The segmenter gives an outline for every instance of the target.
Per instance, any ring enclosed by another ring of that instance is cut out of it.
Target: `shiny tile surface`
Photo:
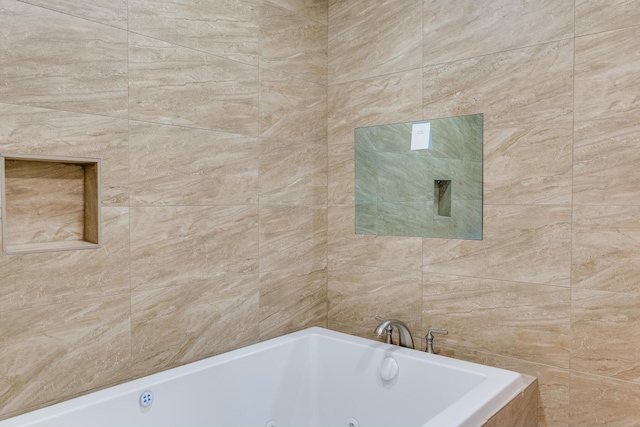
[[[484,202],[488,204],[542,204],[567,205],[571,203],[572,189],[572,156],[573,124],[569,122],[550,125],[543,122],[502,127],[498,125],[485,128],[484,162],[483,171]]]
[[[174,0],[170,2],[161,2],[149,0],[128,0],[129,14],[129,30],[136,33],[174,44],[191,48],[236,61],[252,65],[258,65],[259,49],[259,32],[260,0],[193,1],[189,0]]]
[[[258,68],[191,49],[182,47],[147,37],[131,34],[129,40],[129,119],[201,128],[248,135],[258,135]]]
[[[362,328],[366,328],[368,338],[376,339],[374,331],[380,322],[374,317],[402,319],[415,335],[420,329],[420,317],[421,273],[416,271],[399,270],[337,263],[330,263],[328,286],[329,304],[329,327],[334,328],[336,324],[341,331],[354,334],[358,334]],[[385,300],[383,305],[378,303]]]
[[[294,266],[288,269],[269,271],[260,274],[260,339],[266,339],[275,337],[313,326],[327,327],[327,269],[309,271],[305,268],[298,268]]]
[[[260,207],[260,272],[285,269],[297,266],[312,271],[326,268],[327,244],[327,209],[323,206],[288,206],[266,205]]]
[[[327,25],[315,21],[284,8],[275,6],[266,0],[262,5],[260,17],[260,67],[276,71],[287,72],[300,79],[320,84],[327,85]]]
[[[640,83],[640,77],[636,71],[640,65],[640,27],[636,26],[628,28],[615,30],[575,38],[575,116],[580,120],[600,119],[618,117],[637,117],[640,107],[640,100],[637,96],[637,88]]]
[[[334,262],[347,264],[391,269],[419,271],[422,265],[422,238],[413,237],[355,235],[355,209],[353,205],[330,205],[329,216],[329,224],[328,259],[330,263]]]
[[[0,360],[0,417],[8,413],[33,409],[64,399],[95,388],[122,381],[130,376],[131,351],[130,346],[129,295],[117,295],[60,304],[52,304],[15,311],[0,311],[0,340],[4,354]]]
[[[423,9],[424,29],[423,56],[425,65],[435,64],[480,56],[537,44],[569,38],[573,36],[573,0],[546,0],[534,2],[516,2],[509,0],[491,0],[480,3],[461,0],[447,1],[425,0]]]
[[[0,257],[0,312],[24,309],[31,307],[72,302],[87,299],[129,293],[129,208],[111,208],[103,207],[102,214],[103,247],[99,249],[35,253]]]
[[[309,206],[326,204],[327,198],[327,152],[325,139],[296,141],[281,141],[262,138],[260,145],[260,164],[259,168],[260,182],[260,202],[264,204],[282,204],[305,205]]]
[[[513,357],[523,360],[564,368],[569,368],[570,346],[570,292],[568,288],[436,274],[429,274],[424,276],[422,330],[426,331],[430,328],[448,330],[449,334],[436,339],[445,347],[459,347]]]
[[[288,9],[298,14],[325,24],[327,23],[328,5],[327,0],[269,0],[269,3]]]
[[[126,30],[127,29],[128,17],[127,0],[94,0],[90,2],[78,2],[74,0],[21,0],[26,3],[66,14]]]
[[[1,0],[0,5],[0,45],[12,47],[0,49],[0,63],[4,64],[0,71],[0,101],[16,104],[119,117],[127,117],[127,32],[115,28],[12,0]]]
[[[103,206],[127,206],[129,201],[128,186],[129,182],[128,171],[128,124],[126,120],[110,117],[76,113],[0,103],[0,152],[7,154],[19,154],[53,156],[97,158],[101,159],[102,202]]]
[[[258,138],[213,131],[130,121],[129,133],[130,141],[130,160],[131,204],[136,206],[197,205],[225,205],[256,204],[258,200],[258,179],[259,147]]]
[[[288,74],[262,69],[260,73],[260,135],[264,137],[305,142],[321,138],[326,138],[327,134],[326,117],[327,113],[326,92],[326,87],[295,78]]]
[[[416,30],[422,28],[422,0],[386,0],[373,2],[366,0],[358,0],[348,1],[330,0],[329,4],[328,61],[328,82],[333,84],[419,68],[422,64],[422,34]]]
[[[637,149],[637,137],[640,127],[635,116],[630,117],[576,122],[574,135],[573,196],[574,203],[582,205],[638,205],[637,190],[640,186],[640,171],[636,166],[640,160],[640,155]]]
[[[640,294],[637,285],[640,275],[639,271],[640,263],[638,256],[638,242],[640,238],[640,224],[637,220],[640,216],[640,207],[632,206],[575,206],[573,214],[572,262],[572,286],[576,288],[636,294]]]
[[[444,117],[478,113],[484,113],[484,121],[486,128],[496,124],[507,124],[518,125],[535,122],[570,122],[573,117],[573,40],[562,40],[443,64],[424,67],[424,118]],[[505,87],[505,81],[510,82]]]
[[[100,249],[0,256],[0,342],[4,351],[0,369],[0,419],[9,416],[306,327],[327,325],[327,0],[244,0],[151,2],[147,0],[74,2],[66,0],[0,0],[0,61],[6,65],[0,72],[0,153],[100,158],[102,162],[102,211],[103,245]],[[33,232],[35,223],[26,221],[23,234]],[[24,210],[37,215],[36,206],[27,201]],[[69,211],[66,200],[56,200],[62,211]]]
[[[638,24],[640,17],[640,11],[637,7],[637,3],[633,0],[603,0],[599,1],[585,0],[575,0],[575,32],[577,36],[605,31],[615,29],[634,26]]]
[[[198,284],[202,285],[216,280],[219,276],[230,273],[247,273],[257,272],[258,264],[258,209],[254,206],[200,207],[194,206],[176,206],[172,207],[131,208],[131,289],[138,291],[180,285]]]
[[[132,355],[133,369],[136,375],[144,375],[198,360],[257,342],[259,330],[258,292],[254,284],[257,279],[257,273],[250,274],[230,274],[218,277],[207,282],[194,282],[162,289],[152,289],[132,293],[131,300]]]
[[[640,353],[640,334],[638,326],[640,322],[640,315],[637,309],[640,297],[635,295],[576,289],[572,293],[571,307],[572,311],[571,327],[572,331],[572,343],[571,366],[574,370],[633,382],[640,383],[640,365],[638,361]]]
[[[571,421],[569,427],[596,426],[638,426],[638,407],[640,403],[640,389],[638,385],[629,382],[610,379],[576,372],[571,374],[571,399],[572,405],[570,411]]]
[[[570,286],[571,207],[553,206],[484,205],[483,241],[464,241],[429,239],[424,239],[424,273],[452,274],[473,277],[562,286]]]

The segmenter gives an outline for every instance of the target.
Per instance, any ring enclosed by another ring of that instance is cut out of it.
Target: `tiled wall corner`
[[[329,325],[370,337],[370,327],[337,323],[346,294],[344,288],[362,287],[362,292],[351,296],[361,318],[372,315],[367,307],[378,305],[401,306],[396,298],[409,298],[401,293],[390,293],[386,299],[353,276],[348,287],[337,280],[345,269],[382,268],[402,277],[422,268],[422,301],[420,325],[414,335],[424,335],[428,327],[449,328],[450,334],[439,340],[443,353],[539,376],[541,403],[539,419],[540,426],[632,425],[638,417],[636,373],[640,348],[633,337],[636,328],[634,268],[640,255],[638,240],[638,176],[635,144],[638,102],[638,13],[632,2],[624,0],[523,2],[496,0],[479,5],[472,2],[428,0],[368,8],[356,2],[329,2],[329,86],[328,90],[329,160],[328,179],[329,215]],[[353,225],[353,131],[354,127],[451,116],[484,112],[484,235],[482,241],[422,239],[422,261],[414,259],[413,241],[404,237],[355,235]],[[400,16],[408,23],[390,35],[384,30]],[[415,43],[420,44],[422,67],[413,64]],[[421,90],[412,85],[415,71],[422,73]],[[354,48],[359,62],[344,52]],[[422,25],[413,21],[421,12]],[[421,92],[421,102],[411,101]],[[404,313],[413,322],[412,311]]]

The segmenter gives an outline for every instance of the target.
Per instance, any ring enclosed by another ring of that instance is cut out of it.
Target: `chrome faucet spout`
[[[377,319],[382,321],[376,328],[375,332],[378,337],[381,337],[383,333],[385,333],[388,327],[396,327],[398,331],[399,339],[399,345],[405,347],[413,349],[415,348],[411,333],[409,329],[405,323],[399,320],[395,319]]]

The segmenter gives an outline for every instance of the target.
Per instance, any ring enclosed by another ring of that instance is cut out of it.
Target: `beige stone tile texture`
[[[260,274],[260,339],[272,338],[312,326],[327,327],[327,268],[311,271],[304,267],[294,267],[287,269],[268,271]]]
[[[479,241],[424,239],[424,274],[438,273],[559,286],[570,286],[571,208],[562,206],[512,205],[484,205],[483,240]]]
[[[129,31],[224,58],[255,66],[259,63],[259,24],[261,0],[235,0],[213,1],[174,0],[170,2],[160,2],[152,0],[128,0],[129,16]]]
[[[124,294],[56,304],[51,304],[13,311],[0,311],[0,341],[4,354],[0,360],[0,372],[5,373],[0,381],[0,415],[26,411],[67,399],[96,388],[124,381],[131,376],[129,369],[131,360],[130,338],[131,334],[129,319],[130,311],[129,296]]]
[[[258,123],[259,73],[256,67],[191,49],[135,34],[129,34],[129,119],[190,127],[195,127],[254,136],[258,134]]]
[[[199,205],[212,206],[254,204],[258,204],[258,194],[260,151],[258,138],[253,137],[207,130],[131,121],[129,130],[130,146],[130,156],[131,204],[136,206]]]
[[[373,2],[366,0],[355,0],[351,1],[329,0],[328,48],[330,53],[328,61],[328,82],[334,84],[420,68],[422,64],[422,35],[419,30],[422,26],[422,0],[384,0]]]
[[[430,328],[448,330],[448,335],[436,338],[442,346],[458,347],[518,358],[522,360],[568,369],[571,348],[570,319],[570,289],[562,287],[434,274],[425,274],[423,293],[422,324],[419,330],[426,331]]]
[[[260,204],[284,204],[309,206],[327,204],[327,156],[326,139],[320,139],[297,141],[281,141],[262,138],[260,143],[259,170]]]
[[[204,285],[215,281],[226,274],[246,274],[250,276],[258,271],[258,207],[250,206],[180,206],[131,208],[131,289],[137,291],[180,285]]]
[[[229,274],[218,276],[209,281],[193,282],[181,285],[132,292],[131,300],[131,333],[133,368],[134,373],[140,376],[177,366],[255,343],[259,337],[259,292],[255,284],[257,280],[257,272],[248,274]]]
[[[640,84],[640,75],[636,72],[640,66],[640,25],[628,28],[604,32],[575,38],[575,116],[577,120],[582,121],[598,119],[626,117],[635,120],[639,114],[640,106],[640,99],[637,95],[637,88]]]
[[[128,15],[127,0],[94,0],[90,2],[78,2],[74,0],[20,0],[26,3],[81,18],[112,26],[126,31],[128,22]]]
[[[425,0],[423,8],[424,23],[423,44],[424,65],[431,65],[476,57],[569,38],[573,36],[574,5],[572,0],[544,0],[533,3],[507,0],[491,0],[480,3],[461,0],[446,1],[434,0]]]
[[[640,260],[638,256],[639,252],[640,232],[640,206],[574,206],[573,212],[572,249],[572,288],[576,288],[636,294],[640,294],[638,287]]]
[[[0,49],[0,63],[4,64],[0,71],[0,102],[127,118],[127,33],[119,29],[16,1],[2,0],[0,4],[0,46],[11,46],[11,49]]]
[[[260,67],[276,71],[285,72],[303,80],[323,85],[327,84],[327,23],[321,23],[265,1],[262,4],[260,16]]]
[[[330,263],[328,283],[329,315],[329,328],[357,335],[364,331],[367,338],[376,339],[374,331],[379,323],[375,316],[400,319],[406,323],[410,330],[415,331],[420,330],[421,309],[421,284],[422,276],[419,271],[396,270],[369,266]],[[420,342],[418,337],[413,337],[416,345]]]

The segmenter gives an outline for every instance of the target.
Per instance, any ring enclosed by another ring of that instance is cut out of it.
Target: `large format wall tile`
[[[355,204],[355,155],[354,144],[330,144],[328,151],[328,181],[327,190],[329,203],[334,204]]]
[[[328,137],[326,119],[327,114],[326,87],[295,78],[288,74],[264,70],[260,70],[260,135],[264,137],[291,140],[299,140],[305,141]]]
[[[602,0],[598,1],[588,0],[575,0],[575,30],[576,36],[578,36],[638,25],[640,21],[640,10],[636,0]]]
[[[570,373],[568,369],[563,369],[510,357],[472,350],[457,346],[448,347],[444,345],[439,352],[439,345],[435,344],[436,351],[443,355],[482,364],[510,370],[537,377],[540,393],[538,427],[568,427],[570,420],[569,410],[570,406]]]
[[[640,206],[573,206],[572,273],[572,287],[578,288],[639,294],[640,266]]]
[[[86,391],[120,382],[130,377],[130,347],[129,294],[62,304],[54,304],[17,311],[0,312],[0,345],[2,352],[0,364],[0,416],[55,403]]]
[[[320,84],[327,85],[327,25],[296,14],[288,10],[273,5],[265,1],[262,6],[260,20],[260,67],[292,74],[298,78]]]
[[[637,308],[640,303],[640,296],[627,294],[576,289],[572,291],[571,308],[571,320],[572,342],[571,367],[574,370],[640,383],[640,314]]]
[[[447,347],[460,347],[488,352],[563,368],[569,368],[570,342],[570,288],[539,285],[433,274],[424,274],[422,331],[432,328],[448,330],[448,335],[436,338]]]
[[[304,268],[308,271],[320,270],[326,268],[327,260],[327,208],[323,206],[285,206],[264,205],[260,206],[260,273],[296,267]]]
[[[129,67],[130,86],[129,97],[130,119],[156,122],[166,124],[189,126],[249,135],[258,135],[258,68],[198,51],[185,48],[149,38],[130,34]]]
[[[249,274],[228,274],[211,278],[207,281],[138,292],[133,292],[131,298],[131,313],[133,370],[136,375],[145,375],[208,357],[258,342],[259,320],[257,280],[257,272]]]
[[[422,276],[419,271],[396,270],[386,269],[370,266],[360,266],[338,263],[330,263],[328,283],[329,305],[329,327],[338,329],[344,332],[361,335],[363,326],[366,331],[365,338],[375,338],[374,331],[379,322],[375,317],[400,319],[405,322],[414,335],[419,334],[421,313],[421,286]],[[414,341],[416,345],[420,342],[415,336]]]
[[[570,231],[571,217],[571,208],[562,206],[508,205],[484,205],[483,240],[479,241],[424,239],[424,272],[456,275],[562,286],[569,286],[571,235]]]
[[[282,141],[262,139],[260,143],[259,169],[260,181],[260,204],[284,204],[305,205],[309,206],[327,204],[327,153],[326,138],[310,141]]]
[[[567,122],[550,125],[539,123],[509,127],[492,126],[484,130],[484,204],[571,204],[571,196],[573,123]]]
[[[354,128],[359,127],[386,124],[415,120],[420,120],[422,116],[422,98],[421,93],[422,75],[419,69],[412,71],[365,79],[342,84],[328,86],[328,113],[329,143],[330,147],[337,144],[353,144]]]
[[[169,126],[130,121],[130,153],[131,201],[132,205],[227,205],[254,204],[258,202],[258,178],[259,146],[257,138],[234,134],[182,127]]]
[[[271,3],[290,10],[306,17],[325,24],[327,23],[328,7],[328,0],[267,0]]]
[[[214,281],[219,276],[228,273],[247,273],[256,272],[258,267],[258,206],[197,207],[176,206],[166,207],[132,208],[131,215],[131,286],[133,290],[142,290],[165,287],[172,285],[197,285]]]
[[[424,67],[424,118],[444,117],[478,113],[484,113],[484,124],[487,128],[497,123],[503,125],[508,124],[516,126],[526,123],[571,121],[573,117],[573,40],[563,40],[444,64]]]
[[[11,311],[35,306],[76,301],[110,295],[127,293],[130,289],[129,266],[129,208],[104,208],[102,210],[102,229],[103,243],[101,248],[77,251],[63,251],[4,256],[0,257],[0,311]]]
[[[127,107],[127,32],[112,27],[72,17],[65,14],[11,0],[1,0],[0,5],[0,47],[0,63],[4,64],[0,70],[0,102],[6,102],[80,112],[125,117]]]
[[[640,385],[576,372],[572,372],[571,377],[570,395],[571,403],[569,414],[571,420],[569,426],[573,427],[596,426],[610,427],[619,426],[637,426],[640,418]]]
[[[494,0],[479,2],[471,2],[464,0],[443,1],[437,0],[424,0],[424,33],[423,44],[424,64],[428,65],[470,58],[512,49],[573,37],[573,0],[545,0],[533,2],[525,2],[509,0]]]
[[[637,137],[640,132],[640,125],[635,115],[630,117],[587,121],[575,121],[575,127],[573,155],[574,159],[573,174],[573,200],[574,204],[603,205],[640,205],[640,200],[637,196],[640,185],[640,152],[638,148]]]
[[[422,64],[422,0],[385,0],[373,2],[369,0],[353,0],[349,1],[329,0],[329,22],[328,45],[329,52],[328,71],[329,84],[333,84],[419,68]]]
[[[417,237],[406,237],[359,235],[355,235],[355,207],[351,205],[330,205],[329,216],[329,249],[328,258],[329,262],[344,263],[353,265],[374,266],[389,269],[420,271],[422,264],[422,239]]]
[[[129,8],[129,30],[133,32],[237,61],[257,66],[259,49],[259,26],[260,0],[204,0],[200,1],[186,0],[160,1],[150,0],[128,0]]]
[[[294,268],[270,271],[260,274],[260,340],[272,338],[312,326],[327,327],[327,269],[310,271],[306,268]]]
[[[128,17],[127,0],[95,0],[84,2],[79,2],[75,0],[19,0],[23,2],[42,7],[89,20],[112,26],[126,30]]]
[[[128,183],[128,124],[126,120],[102,116],[82,114],[0,103],[0,152],[4,153],[53,156],[99,158],[101,162],[102,204],[109,206],[125,206],[129,204]]]
[[[396,123],[422,119],[422,75],[419,69],[403,73],[399,73],[330,86],[328,90],[328,153],[328,190],[330,203],[354,203],[354,129],[358,127]],[[393,110],[388,108],[393,104]]]
[[[637,118],[640,110],[640,99],[637,95],[637,89],[640,84],[640,75],[637,71],[640,66],[640,25],[624,29],[575,38],[575,113],[578,120],[586,120],[617,117],[624,117]]]

